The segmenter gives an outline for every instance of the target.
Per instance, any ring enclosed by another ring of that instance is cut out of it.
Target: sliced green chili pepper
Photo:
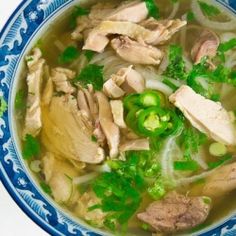
[[[129,111],[130,110],[134,108],[134,107],[138,107],[139,103],[140,94],[131,94],[127,96],[126,96],[123,101],[123,102],[125,109]]]
[[[169,135],[174,135],[181,131],[183,128],[183,123],[182,121],[174,111],[170,110],[166,110],[168,117],[169,115],[169,119],[168,123],[167,128],[163,134],[161,135],[164,137],[171,136]]]
[[[151,137],[158,136],[163,133],[164,133],[168,125],[170,118],[167,113],[163,109],[156,107],[153,107],[149,108],[139,112],[138,117],[138,131],[144,135],[142,136]]]
[[[161,101],[160,97],[158,93],[154,91],[147,91],[143,93],[140,96],[140,105],[144,107],[150,107],[155,106],[159,107],[161,102]]]

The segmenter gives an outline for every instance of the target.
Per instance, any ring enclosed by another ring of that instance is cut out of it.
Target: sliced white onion
[[[73,178],[73,184],[78,185],[86,183],[96,178],[99,174],[98,172],[93,172],[91,173],[90,173],[86,175],[81,176]]]
[[[176,15],[179,9],[180,4],[181,3],[177,2],[173,4],[173,8],[171,13],[170,14],[167,19],[169,20],[173,19]]]
[[[192,10],[197,21],[202,25],[209,28],[216,29],[214,30],[228,31],[236,29],[236,23],[235,16],[228,14],[227,15],[230,19],[230,21],[226,22],[213,21],[208,19],[203,13],[199,5],[198,1],[194,0],[192,0],[191,7]],[[213,3],[215,1],[210,1],[210,5],[211,4],[217,5]],[[209,1],[204,1],[207,2]]]
[[[161,82],[156,79],[157,80],[150,79],[152,80],[147,80],[146,83],[146,88],[160,91],[161,92],[167,96],[170,96],[173,92],[173,91],[170,87],[165,84]]]

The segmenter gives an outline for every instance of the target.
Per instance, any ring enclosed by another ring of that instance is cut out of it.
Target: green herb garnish
[[[94,89],[98,91],[102,89],[104,81],[103,74],[103,66],[101,66],[94,64],[90,64],[83,68],[79,76],[76,77],[74,81],[76,84],[76,82],[80,82],[83,86],[87,86],[88,84],[92,84],[94,88]]]
[[[58,60],[60,64],[65,64],[70,63],[72,62],[80,56],[80,53],[77,48],[73,46],[70,46],[66,48],[59,56]]]
[[[236,45],[236,39],[234,38],[232,39],[231,39],[228,41],[224,43],[221,43],[218,48],[218,55],[221,60],[221,61],[225,62],[225,53],[233,49],[235,49]]]
[[[222,157],[219,161],[213,162],[208,163],[208,168],[210,169],[214,169],[221,166],[227,162],[231,160],[232,160],[233,156],[230,154],[226,154],[226,155]]]
[[[43,191],[47,194],[52,195],[52,191],[50,186],[44,182],[40,182],[40,185]]]
[[[3,96],[1,96],[0,99],[0,117],[4,116],[3,115],[7,110],[8,106]]]
[[[198,1],[199,5],[201,9],[205,15],[210,17],[219,15],[221,13],[219,9],[212,5],[205,3],[207,2],[202,1]]]
[[[190,10],[187,14],[187,21],[190,22],[195,20],[195,17],[193,12],[191,11]]]
[[[164,74],[165,75],[168,77],[173,78],[179,80],[186,80],[186,76],[187,76],[185,69],[185,63],[183,59],[183,54],[182,49],[180,46],[176,45],[171,45],[169,48],[169,64]]]
[[[25,109],[26,107],[26,97],[27,95],[24,89],[20,89],[16,94],[15,101],[15,108],[19,110]]]
[[[70,22],[70,26],[73,30],[75,28],[77,24],[76,25],[76,21],[77,17],[84,16],[89,14],[89,10],[81,7],[79,6],[75,6],[72,12]]]
[[[154,1],[155,0],[144,0],[144,1],[146,4],[147,10],[148,8],[149,16],[150,16],[156,19],[159,19],[160,17],[160,12],[158,7]]]
[[[95,52],[90,50],[85,50],[84,54],[88,61],[89,62],[92,60],[95,54]]]
[[[40,145],[37,139],[35,138],[31,135],[27,134],[24,141],[23,146],[23,152],[22,150],[23,158],[26,160],[28,160],[33,158],[39,155],[40,153]]]
[[[174,170],[179,171],[197,171],[199,169],[199,165],[195,162],[197,161],[191,160],[187,161],[175,161],[174,164]]]
[[[97,142],[98,141],[96,137],[97,136],[92,135],[91,138],[91,139],[93,142]]]

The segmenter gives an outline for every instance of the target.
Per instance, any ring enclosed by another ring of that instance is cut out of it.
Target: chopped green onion
[[[212,199],[208,197],[204,196],[203,195],[203,199],[204,203],[210,205],[212,203]]]
[[[44,192],[50,195],[52,194],[52,191],[50,186],[44,182],[41,182],[40,185]]]
[[[187,14],[187,21],[190,22],[195,20],[195,16],[193,12],[191,11],[190,10]]]
[[[93,142],[97,142],[98,141],[96,137],[97,136],[92,135],[91,138],[91,139]]]
[[[227,153],[227,149],[225,145],[221,143],[212,143],[209,148],[209,153],[213,156],[219,157],[223,156]]]
[[[233,158],[231,154],[226,154],[225,156],[221,158],[222,159],[216,162],[214,162],[208,163],[208,165],[209,169],[213,169],[217,168],[221,166],[227,162],[231,160],[233,159],[231,158]]]
[[[195,162],[197,161],[190,160],[188,161],[175,161],[174,164],[174,169],[177,171],[197,171],[199,169],[199,165]]]
[[[149,195],[153,198],[153,199],[158,200],[162,198],[163,198],[166,193],[166,191],[163,183],[159,180],[157,181],[156,181],[153,187],[149,187],[148,190]]]

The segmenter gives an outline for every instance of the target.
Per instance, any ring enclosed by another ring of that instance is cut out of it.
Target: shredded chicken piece
[[[52,75],[51,77],[55,85],[55,88],[57,92],[63,92],[67,94],[71,94],[75,92],[75,88],[71,85],[70,80],[72,80],[75,76],[75,72],[72,71],[68,69],[58,67],[58,68],[53,69],[51,73]]]
[[[98,199],[93,191],[90,191],[85,193],[79,198],[78,203],[76,207],[76,211],[77,215],[83,219],[84,219],[92,224],[97,226],[98,227],[103,227],[103,223],[107,214],[105,213],[100,209],[96,209],[92,211],[89,211],[89,208],[94,206],[95,205],[100,204],[100,200]]]
[[[236,189],[236,163],[232,163],[225,166],[223,166],[217,169],[207,178],[205,183],[203,189],[202,193],[207,196],[212,197],[220,197]]]
[[[152,46],[144,44],[139,43],[130,39],[129,37],[125,37],[121,36],[121,37],[116,38],[111,41],[111,45],[112,47],[120,57],[126,61],[137,64],[150,65],[158,65],[160,64],[163,57],[163,52],[160,50]]]
[[[107,20],[116,21],[126,21],[136,23],[138,23],[146,19],[148,15],[148,10],[146,6],[146,3],[141,1],[133,1],[129,2],[126,2],[122,4],[114,11],[106,17]]]
[[[63,96],[61,97],[53,97],[49,107],[44,107],[43,112],[43,120],[42,141],[46,148],[50,151],[56,154],[65,158],[87,163],[93,164],[97,164],[102,162],[105,157],[104,150],[96,143],[91,140],[93,129],[90,121],[86,119],[84,115],[79,111],[77,107],[77,103],[75,98],[71,96],[67,97]]]
[[[120,127],[121,128],[126,128],[126,125],[124,119],[124,111],[123,102],[120,100],[112,100],[111,102],[110,100],[111,109],[114,121],[114,123]]]
[[[171,102],[182,111],[186,118],[190,121],[192,125],[200,131],[206,134],[210,137],[218,142],[222,143],[226,145],[232,146],[236,145],[236,134],[235,127],[233,123],[229,113],[225,110],[219,102],[215,102],[211,100],[207,99],[193,91],[189,86],[183,85],[173,94],[169,98],[170,102]]]
[[[25,138],[25,135],[29,134],[35,137],[39,134],[42,127],[41,114],[41,107],[40,109],[41,101],[41,91],[44,69],[45,61],[42,57],[42,53],[41,53],[40,49],[36,48],[33,51],[32,55],[28,56],[26,59],[29,72],[27,76],[28,95],[27,100],[27,108],[25,120],[25,126],[23,131],[23,135]]]
[[[43,172],[45,176],[46,182],[50,187],[52,191],[52,194],[56,202],[61,203],[72,204],[77,202],[78,198],[78,192],[70,179],[77,176],[77,171],[73,166],[66,162],[58,159],[51,153],[46,153],[42,160],[43,164]]]
[[[91,50],[99,52],[103,52],[103,51],[109,42],[108,35],[113,34],[124,35],[136,40],[141,43],[144,43],[153,45],[157,45],[162,44],[168,40],[181,28],[186,25],[186,21],[176,20],[161,21],[157,21],[151,18],[140,25],[131,22],[113,21],[103,21],[89,33],[84,45],[83,49]]]
[[[139,219],[150,225],[158,232],[169,233],[173,233],[179,231],[190,229],[204,222],[209,214],[210,208],[210,199],[202,196],[198,197],[191,197],[179,194],[175,192],[171,192],[162,200],[151,203],[144,213],[140,213],[137,215]]]
[[[119,87],[115,82],[113,79],[110,79],[106,81],[103,86],[103,91],[108,97],[116,99],[123,97],[125,94],[124,90]]]
[[[92,118],[89,106],[87,102],[86,97],[84,91],[80,90],[79,89],[77,96],[77,100],[78,106],[80,110],[81,112],[82,110],[82,113],[86,115],[87,118],[91,120]]]
[[[120,146],[119,150],[121,151],[119,152],[134,151],[139,151],[146,150],[150,150],[150,144],[148,139],[137,139],[135,140],[136,139],[127,141],[121,145]]]
[[[200,36],[196,41],[193,48],[192,47],[191,54],[192,58],[195,64],[199,64],[204,57],[208,57],[210,59],[216,56],[218,47],[219,47],[220,41],[219,37],[212,31],[208,30],[204,30]]]
[[[118,148],[120,141],[120,131],[117,125],[114,123],[111,110],[110,104],[106,96],[101,92],[96,92],[95,94],[98,101],[99,111],[99,121],[101,125],[103,131],[106,137],[107,141],[110,151],[110,158],[114,158],[117,157],[118,153],[119,153]]]
[[[53,86],[53,82],[51,78],[49,77],[46,83],[44,91],[43,90],[42,103],[44,105],[49,105],[53,96],[53,92],[54,90]]]
[[[99,120],[98,118],[95,122],[95,128],[93,132],[93,134],[97,140],[97,142],[100,144],[98,145],[104,146],[106,139],[105,134],[103,133],[101,125]]]

